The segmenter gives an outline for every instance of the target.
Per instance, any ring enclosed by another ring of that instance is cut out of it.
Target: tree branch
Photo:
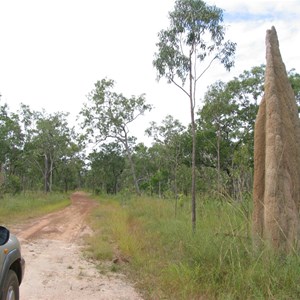
[[[136,119],[138,119],[136,118],[144,113],[145,112],[141,112],[139,113],[135,116],[133,116],[133,118],[124,124],[126,125],[126,126],[130,123],[134,121]]]
[[[217,57],[216,55],[210,62],[206,68],[204,70],[197,78],[195,82],[197,82],[202,76],[210,67],[213,62]]]
[[[173,78],[169,78],[172,83],[173,83],[179,88],[189,97],[190,97],[189,93],[181,86],[174,81]]]

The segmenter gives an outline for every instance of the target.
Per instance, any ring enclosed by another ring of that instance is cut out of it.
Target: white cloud
[[[215,5],[225,10],[225,13],[230,13],[230,14],[234,13],[238,15],[241,14],[246,14],[261,15],[265,16],[275,14],[273,13],[284,15],[289,13],[296,14],[300,9],[299,0],[288,0],[284,1],[272,0],[253,0],[249,1],[243,0],[232,0],[228,1],[220,0],[207,0],[207,4]]]

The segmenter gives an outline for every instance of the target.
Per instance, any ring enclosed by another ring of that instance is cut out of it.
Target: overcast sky
[[[156,79],[156,72],[152,65],[154,54],[156,50],[157,34],[161,29],[166,29],[169,23],[168,14],[174,7],[175,0],[27,0],[0,0],[0,93],[2,97],[2,103],[7,103],[12,111],[16,111],[21,102],[36,110],[44,109],[50,113],[59,111],[70,112],[73,121],[86,100],[86,95],[92,90],[96,81],[107,77],[116,81],[115,92],[121,92],[126,96],[146,94],[147,102],[154,105],[154,109],[135,124],[133,134],[141,141],[144,131],[152,120],[160,123],[166,115],[171,114],[185,125],[189,122],[189,103],[185,95],[176,87],[168,84],[163,79],[158,83]],[[207,72],[198,89],[202,98],[207,86],[218,80],[226,81],[255,66],[265,63],[265,32],[274,25],[277,31],[282,56],[287,69],[295,68],[300,74],[300,53],[298,44],[300,40],[300,0],[295,0],[210,0],[206,3],[216,5],[224,10],[224,22],[228,27],[226,38],[237,43],[235,67],[229,74],[216,64]]]

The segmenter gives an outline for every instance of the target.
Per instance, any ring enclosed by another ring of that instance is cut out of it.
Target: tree
[[[157,160],[158,156],[151,151],[152,148],[149,148],[142,143],[138,143],[134,148],[133,159],[135,163],[137,175],[139,179],[139,188],[145,192],[149,192],[152,196],[153,190],[153,188],[151,180],[153,176],[157,169]],[[126,172],[124,172],[123,177],[126,176]]]
[[[264,83],[265,65],[260,65],[244,71],[240,75],[225,83],[218,81],[211,85],[208,89],[204,97],[204,106],[198,111],[199,117],[197,124],[199,125],[197,134],[198,140],[202,146],[202,155],[203,159],[196,162],[205,167],[216,168],[219,181],[221,173],[226,180],[228,193],[237,200],[242,201],[245,194],[251,192],[252,188],[254,141],[254,126],[258,108],[259,102],[263,95],[264,89]],[[288,74],[293,89],[297,99],[300,99],[299,95],[300,87],[300,76],[293,68]]]
[[[174,119],[170,114],[163,120],[161,125],[157,125],[155,122],[151,122],[151,126],[145,131],[148,135],[153,137],[155,142],[158,144],[163,145],[163,160],[165,161],[166,167],[169,171],[170,175],[169,182],[172,183],[172,192],[174,193],[176,201],[175,204],[175,215],[177,210],[178,186],[177,173],[178,175],[178,169],[182,161],[182,150],[183,146],[181,136],[185,128],[178,120]]]
[[[288,73],[288,76],[292,87],[294,91],[296,100],[298,105],[298,110],[300,110],[300,74],[298,73],[296,73],[295,69],[291,69]]]
[[[60,112],[52,114],[48,114],[44,111],[40,112],[30,110],[28,106],[22,105],[22,113],[24,128],[26,128],[26,133],[23,152],[23,158],[28,164],[28,168],[41,173],[42,174],[44,189],[45,192],[51,192],[53,183],[54,170],[58,168],[59,164],[64,164],[69,158],[69,156],[75,156],[74,152],[79,152],[80,148],[74,145],[75,134],[72,128],[68,128],[68,123],[66,118],[69,114]]]
[[[62,191],[68,192],[69,190],[73,190],[81,186],[81,172],[84,166],[84,158],[82,153],[83,147],[78,139],[74,141],[70,141],[68,146],[64,149],[64,153],[56,163],[55,174],[57,178],[56,183]]]
[[[199,114],[200,118],[199,120],[202,136],[208,143],[209,152],[213,153],[216,152],[217,185],[218,192],[221,193],[221,169],[222,159],[221,155],[223,149],[227,152],[232,145],[231,141],[235,136],[238,121],[237,118],[237,104],[231,99],[231,95],[226,88],[226,84],[221,81],[217,81],[216,83],[210,86],[204,97],[204,105]],[[214,149],[210,149],[211,144]]]
[[[18,163],[20,160],[19,158],[23,144],[23,139],[24,137],[20,126],[19,119],[19,115],[12,113],[10,113],[7,104],[3,104],[5,105],[0,105],[0,196],[5,189],[9,186],[9,190],[15,192],[19,191],[20,187],[20,180],[15,174]]]
[[[90,162],[90,173],[92,177],[92,181],[93,189],[97,192],[101,190],[100,185],[105,189],[106,193],[116,194],[120,189],[120,177],[124,169],[125,165],[125,159],[120,145],[116,143],[111,143],[102,145],[100,151],[94,151],[89,154],[88,158]]]
[[[193,140],[192,147],[192,227],[194,232],[196,228],[196,167],[195,163],[196,159],[196,135],[195,108],[197,96],[196,91],[197,84],[202,76],[210,67],[215,60],[219,60],[228,71],[234,65],[233,56],[235,52],[236,44],[229,41],[224,42],[225,34],[225,26],[222,24],[223,20],[223,10],[213,6],[208,6],[201,0],[176,0],[174,11],[169,12],[170,26],[167,30],[163,30],[158,34],[159,42],[157,43],[158,51],[155,55],[153,63],[158,72],[158,80],[164,76],[169,83],[173,83],[188,97],[190,105],[191,122],[192,136]]]
[[[88,103],[86,103],[80,113],[84,119],[82,125],[87,131],[88,135],[93,137],[94,142],[98,143],[106,140],[110,138],[118,141],[125,149],[131,169],[131,171],[135,188],[137,194],[140,194],[140,191],[137,178],[136,179],[135,167],[132,158],[132,145],[136,139],[129,135],[129,130],[128,126],[147,111],[151,110],[152,106],[146,103],[144,95],[134,96],[127,98],[120,93],[113,92],[114,85],[114,81],[109,79],[103,79],[100,81],[96,81],[95,88],[88,96]]]

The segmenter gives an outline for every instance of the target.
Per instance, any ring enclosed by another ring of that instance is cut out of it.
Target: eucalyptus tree
[[[201,135],[204,140],[205,149],[203,150],[210,154],[205,156],[211,161],[203,164],[209,165],[217,170],[217,182],[219,192],[221,187],[221,174],[227,174],[227,178],[226,182],[230,183],[228,187],[232,196],[242,198],[244,186],[248,186],[247,190],[249,190],[252,172],[251,165],[253,161],[253,140],[254,124],[258,108],[258,104],[263,92],[264,78],[264,66],[262,65],[246,70],[238,76],[227,82],[217,81],[209,87],[204,97],[204,105],[199,112],[199,125],[202,130]]]
[[[176,0],[174,11],[169,13],[170,25],[168,29],[160,31],[158,35],[159,40],[157,44],[158,50],[155,56],[153,63],[158,72],[158,80],[165,77],[169,83],[172,83],[180,89],[189,99],[193,142],[192,147],[192,226],[194,232],[196,227],[196,168],[195,164],[196,150],[196,134],[195,109],[197,97],[196,88],[199,81],[203,75],[212,65],[213,61],[219,61],[228,71],[234,64],[233,57],[235,52],[236,44],[229,41],[224,41],[226,28],[223,24],[223,10],[214,6],[210,6],[201,0]]]
[[[63,153],[57,161],[55,169],[54,169],[57,180],[56,179],[56,184],[59,188],[65,192],[67,192],[70,190],[74,190],[81,187],[82,183],[81,182],[81,174],[85,164],[84,161],[85,160],[82,151],[84,146],[78,140],[75,136],[69,143],[67,147],[64,149]]]
[[[53,114],[48,114],[44,111],[40,112],[36,111],[31,111],[29,107],[25,105],[22,105],[21,110],[21,114],[24,127],[26,130],[25,144],[24,145],[23,156],[31,171],[34,167],[33,173],[36,171],[42,174],[44,189],[45,192],[51,192],[53,183],[54,171],[56,168],[58,171],[58,165],[69,159],[69,156],[74,156],[74,152],[80,152],[79,148],[75,146],[75,134],[74,129],[69,127],[67,117],[69,113],[57,112]]]
[[[115,82],[110,79],[102,79],[101,81],[97,81],[94,88],[88,96],[88,102],[84,104],[80,114],[83,118],[82,127],[86,129],[87,135],[96,143],[102,142],[108,139],[112,139],[120,143],[124,148],[126,152],[130,166],[136,193],[140,194],[139,184],[136,175],[134,163],[132,159],[132,146],[135,142],[135,138],[129,135],[129,125],[133,123],[138,117],[151,110],[152,106],[146,103],[145,95],[133,96],[126,98],[123,94],[114,92],[113,90]]]
[[[201,134],[203,140],[202,144],[207,146],[207,155],[202,155],[207,157],[211,162],[207,165],[214,166],[214,159],[211,154],[216,153],[215,166],[217,173],[217,189],[220,194],[221,190],[221,164],[223,164],[223,170],[225,167],[226,157],[220,157],[224,154],[232,151],[232,142],[236,137],[236,133],[240,125],[237,117],[238,111],[238,106],[232,99],[231,93],[229,92],[225,83],[221,81],[218,81],[210,86],[204,97],[204,106],[199,112],[199,126]],[[228,166],[226,166],[227,170]]]
[[[239,75],[226,83],[219,81],[216,82],[209,87],[204,97],[204,105],[198,112],[199,118],[198,122],[199,126],[198,136],[203,146],[203,159],[198,163],[218,170],[218,183],[220,180],[220,174],[226,172],[229,178],[229,189],[232,196],[241,201],[244,193],[252,190],[254,131],[254,126],[259,104],[264,92],[264,83],[265,65],[261,65],[253,67],[249,70],[245,70]],[[300,75],[293,69],[288,72],[288,76],[295,93],[296,99],[300,99]]]
[[[134,163],[135,161],[136,172],[139,179],[139,186],[141,190],[141,191],[148,192],[152,195],[153,192],[152,179],[157,169],[157,164],[156,162],[157,156],[152,154],[154,153],[151,151],[151,147],[148,148],[144,143],[138,143],[134,148],[133,157]],[[126,176],[126,172],[124,172],[123,177]]]
[[[265,66],[264,64],[250,68],[250,70],[246,70],[237,77],[227,83],[226,89],[231,95],[232,100],[238,107],[236,120],[239,125],[236,131],[235,140],[236,142],[232,152],[232,165],[231,170],[233,181],[233,189],[236,199],[242,200],[244,192],[251,192],[252,188],[253,169],[254,157],[253,159],[254,149],[254,126],[259,104],[264,92],[264,86]],[[295,94],[299,106],[300,103],[300,75],[293,69],[288,72],[288,77]]]
[[[164,193],[169,189],[170,177],[170,169],[168,166],[168,161],[166,157],[166,150],[164,145],[159,143],[154,143],[149,149],[149,154],[151,158],[151,162],[152,170],[151,175],[149,179],[149,186],[151,194],[156,193],[160,199],[162,198]]]
[[[120,190],[121,186],[121,182],[120,177],[124,170],[125,166],[125,160],[121,146],[117,143],[113,142],[108,144],[103,144],[99,150],[94,150],[89,154],[88,158],[89,162],[91,183],[93,188],[95,192],[99,192],[104,189],[107,193],[116,194]]]
[[[173,187],[172,189],[176,199],[177,199],[178,190],[177,185],[177,179],[178,169],[182,161],[182,148],[183,146],[181,136],[185,128],[180,122],[179,120],[175,119],[170,115],[166,116],[161,125],[159,125],[155,122],[150,123],[151,126],[146,130],[146,135],[153,137],[155,143],[163,145],[161,154],[163,155],[163,160],[165,161],[166,167],[170,172],[170,182],[173,182]]]
[[[263,96],[264,91],[264,87],[265,65],[261,64],[261,65],[252,67],[250,70],[245,70],[238,76],[227,82],[226,87],[227,92],[231,94],[232,102],[234,101],[238,106],[238,114],[237,119],[239,119],[241,123],[241,129],[240,133],[244,140],[249,140],[253,139],[252,137],[254,129],[254,125],[259,103]],[[300,105],[300,74],[297,73],[295,69],[291,69],[288,73],[288,77],[294,92],[298,105]]]
[[[19,116],[16,114],[10,112],[7,104],[2,104],[4,105],[0,105],[0,194],[5,188],[5,186],[9,185],[10,180],[13,180],[14,184],[11,186],[10,190],[15,191],[19,190],[20,186],[20,181],[17,172],[19,159],[21,152],[23,144],[23,140],[24,136],[20,125]]]
[[[292,87],[294,91],[296,100],[298,105],[298,109],[300,112],[300,74],[296,72],[296,70],[295,69],[292,69],[288,72],[288,76]]]

